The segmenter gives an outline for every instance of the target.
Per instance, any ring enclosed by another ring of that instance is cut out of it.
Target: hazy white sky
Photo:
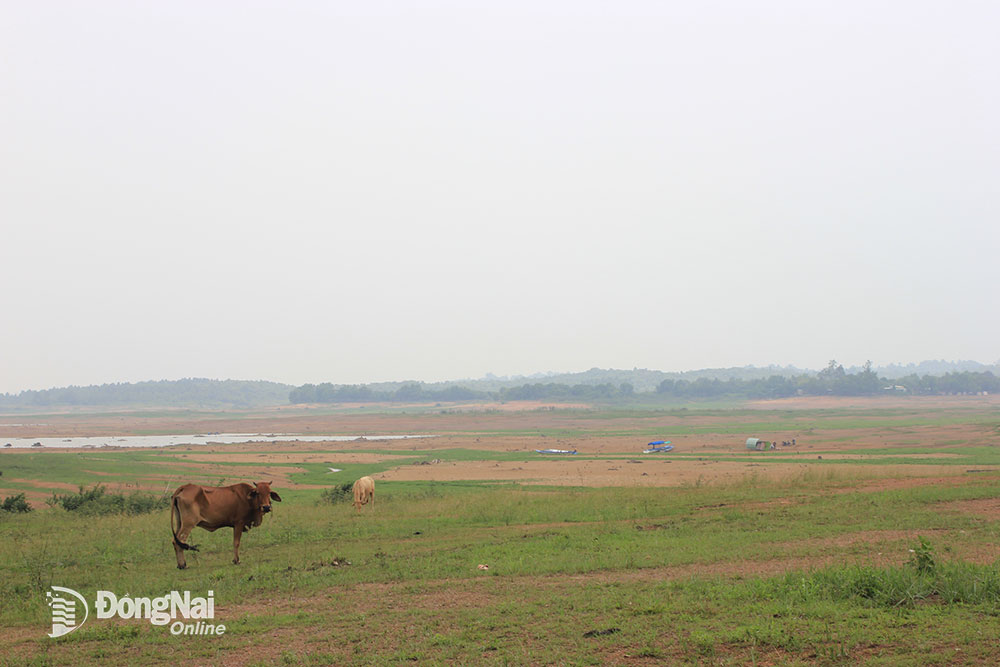
[[[846,363],[999,358],[1000,142],[1000,5],[994,2],[494,2],[241,2],[5,2],[0,12],[0,393],[65,385],[189,377],[267,379],[292,383],[427,380],[603,367],[673,369],[775,363],[820,368],[832,357]]]

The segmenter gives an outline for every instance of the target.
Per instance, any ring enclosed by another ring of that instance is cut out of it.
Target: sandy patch
[[[882,479],[862,484],[854,488],[837,491],[840,492],[853,492],[866,493],[909,488],[931,485],[938,486],[962,486],[971,484],[972,474],[956,475],[954,467],[934,466],[918,466],[922,468],[936,468],[937,472],[928,471],[928,476],[896,476],[888,475]],[[900,466],[905,469],[915,467]],[[880,470],[885,466],[879,466]]]
[[[902,454],[832,454],[828,453],[822,455],[824,460],[869,460],[903,458],[934,459],[939,459],[958,458],[963,455],[952,453],[924,453]]]
[[[1000,395],[989,395],[987,396],[882,396],[864,397],[834,396],[807,396],[755,401],[748,401],[747,406],[753,409],[773,410],[778,409],[790,409],[813,410],[855,408],[867,409],[910,408],[918,409],[922,407],[947,408],[978,408],[990,406],[1000,406]]]
[[[7,481],[19,484],[25,484],[35,488],[52,489],[63,489],[73,491],[78,491],[79,485],[60,482],[49,481],[19,478],[2,478],[0,481]]]
[[[808,474],[854,482],[876,476],[880,477],[939,476],[944,472],[954,472],[953,468],[945,466],[920,466],[888,465],[859,470],[858,466],[827,464],[819,468],[803,463],[765,463],[679,459],[580,460],[568,456],[558,459],[528,460],[521,462],[471,461],[444,463],[432,466],[402,466],[380,474],[380,479],[398,481],[512,481],[522,483],[567,486],[679,486],[691,484],[727,484],[751,479],[772,480],[793,479]]]
[[[360,453],[346,452],[300,453],[262,453],[256,454],[250,453],[218,451],[204,452],[195,449],[189,458],[210,464],[222,461],[229,463],[269,463],[273,464],[286,463],[315,463],[319,464],[348,463],[357,463],[364,464],[395,460],[402,458],[411,458],[406,455]]]
[[[947,511],[965,514],[969,514],[985,518],[993,521],[1000,520],[1000,497],[996,498],[978,499],[971,500],[946,502],[938,505],[942,510]]]

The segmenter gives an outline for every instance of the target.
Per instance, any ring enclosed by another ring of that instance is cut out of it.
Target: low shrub
[[[59,506],[67,511],[78,512],[85,515],[125,514],[134,515],[149,513],[158,510],[167,508],[169,504],[167,496],[155,496],[147,493],[135,492],[127,495],[120,493],[109,493],[103,485],[98,484],[89,489],[81,485],[77,493],[65,494],[55,494],[46,502],[51,506]]]
[[[21,493],[13,496],[6,497],[0,505],[0,510],[12,513],[26,513],[32,511],[32,507],[27,502],[25,498],[25,494]]]
[[[321,504],[326,503],[334,504],[348,500],[353,500],[353,484],[349,482],[343,484],[325,489],[320,495],[318,502]]]
[[[921,574],[933,574],[936,568],[936,561],[934,555],[934,549],[930,542],[922,536],[918,536],[919,542],[910,550],[911,556],[907,564]]]

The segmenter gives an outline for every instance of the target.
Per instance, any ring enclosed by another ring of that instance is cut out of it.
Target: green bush
[[[98,484],[88,490],[81,485],[77,493],[59,495],[55,494],[46,502],[51,506],[59,506],[66,510],[91,516],[96,515],[121,514],[135,515],[148,513],[169,507],[168,499],[164,496],[154,496],[150,494],[135,492],[128,495],[120,493],[108,493],[103,485]]]
[[[907,564],[921,574],[933,574],[936,567],[936,562],[934,556],[934,549],[930,542],[922,536],[918,536],[919,542],[914,548],[910,549],[911,556]]]
[[[32,511],[32,507],[27,502],[25,498],[25,494],[21,493],[13,496],[6,497],[0,505],[0,510],[12,513],[26,513]]]
[[[326,489],[320,494],[319,503],[326,503],[335,504],[347,500],[353,500],[353,484],[349,482]]]

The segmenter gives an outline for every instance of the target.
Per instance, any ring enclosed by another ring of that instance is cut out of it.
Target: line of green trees
[[[748,379],[731,378],[724,380],[701,377],[695,380],[665,379],[653,391],[637,393],[631,383],[569,384],[553,383],[529,383],[488,392],[475,390],[456,385],[438,389],[430,389],[417,382],[406,383],[394,391],[376,391],[365,385],[307,384],[292,390],[289,397],[292,403],[385,402],[449,402],[471,400],[528,401],[548,400],[563,401],[607,401],[626,400],[641,396],[652,398],[657,396],[693,399],[727,397],[761,399],[790,397],[798,395],[815,396],[870,396],[884,394],[909,394],[918,395],[1000,393],[1000,379],[990,371],[978,372],[971,371],[948,373],[942,376],[914,375],[892,380],[879,377],[868,361],[858,373],[849,373],[834,360],[825,369],[815,374],[803,374],[790,377],[775,375],[766,378]]]

